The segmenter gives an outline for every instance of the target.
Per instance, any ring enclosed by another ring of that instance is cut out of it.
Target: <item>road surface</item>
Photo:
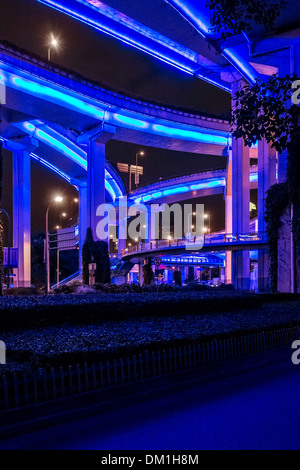
[[[296,366],[291,363],[291,350],[284,349],[277,353],[273,354],[265,360],[260,357],[247,364],[244,362],[223,366],[209,378],[199,378],[196,372],[188,376],[173,378],[166,389],[127,401],[120,402],[112,409],[87,412],[85,417],[76,418],[75,411],[72,420],[5,440],[0,445],[0,449],[82,449],[105,450],[191,450],[214,449],[300,449],[299,425],[300,421],[300,366]]]

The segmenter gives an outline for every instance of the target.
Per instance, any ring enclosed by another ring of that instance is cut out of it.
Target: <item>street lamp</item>
[[[52,36],[48,50],[48,60],[50,63],[51,59],[51,48],[53,47],[57,49],[58,45],[58,41],[52,34]]]
[[[49,213],[50,209],[54,203],[61,203],[64,199],[60,196],[56,196],[49,204],[46,213],[46,294],[49,294],[50,290],[50,256],[49,237]]]
[[[138,179],[137,181],[138,175],[138,160],[139,156],[143,156],[145,155],[144,151],[142,151],[137,153],[136,154],[136,166],[135,170],[136,168],[135,175],[135,185],[137,189],[138,185],[138,181],[137,183]]]
[[[7,288],[11,287],[10,286],[10,263],[11,245],[11,219],[9,215],[5,210],[1,208],[0,210],[0,214],[2,213],[6,215],[8,220],[8,249],[7,268]]]

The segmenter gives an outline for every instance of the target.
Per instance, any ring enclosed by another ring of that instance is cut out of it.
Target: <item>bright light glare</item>
[[[56,197],[55,197],[54,201],[59,203],[63,201],[63,197],[59,196],[58,196]]]
[[[58,40],[52,36],[51,41],[51,46],[56,47],[58,46]]]

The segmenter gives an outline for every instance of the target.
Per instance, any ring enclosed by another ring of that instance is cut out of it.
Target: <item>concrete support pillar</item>
[[[126,234],[127,220],[125,219],[121,219],[123,220],[119,220],[119,224],[118,228],[119,232],[118,241],[118,256],[121,257],[122,257],[122,252],[126,247]]]
[[[281,77],[285,77],[290,74],[291,76],[295,71],[295,73],[299,72],[299,65],[295,60],[293,50],[294,46],[289,47],[291,48],[286,47],[278,50],[274,55],[275,62],[278,68],[278,75]],[[287,170],[288,152],[284,151],[278,155],[278,183],[284,183],[287,178]]]
[[[93,138],[89,140],[87,163],[87,227],[92,229],[94,240],[98,240],[96,229],[99,219],[96,215],[98,206],[105,203],[105,144],[97,141],[97,138]]]
[[[87,200],[87,183],[85,182],[79,185],[79,269],[81,269],[82,261],[82,247],[84,243],[87,231],[88,225],[87,213],[88,209]]]
[[[30,154],[38,145],[37,140],[29,137],[22,137],[11,140],[5,145],[7,149],[13,151],[13,242],[13,246],[18,249],[18,269],[14,269],[14,287],[31,287],[31,169]]]
[[[139,262],[139,285],[142,286],[144,285],[144,272],[143,267],[145,263],[145,260],[140,259]]]
[[[233,229],[232,224],[232,148],[229,148],[228,155],[227,163],[226,182],[225,205],[225,230],[227,234],[231,234]],[[232,283],[232,251],[226,251],[225,266],[225,281],[227,285]]]
[[[275,149],[272,149],[270,145],[264,140],[259,142],[258,149],[258,232],[266,232],[265,213],[265,200],[267,191],[272,185],[276,183],[276,160],[277,154]],[[258,288],[259,292],[266,292],[269,287],[269,258],[267,250],[260,250],[258,253]]]
[[[127,197],[121,197],[119,200],[119,204],[118,225],[118,256],[122,258],[122,251],[126,248],[127,232],[127,217],[128,207],[127,209],[128,202]]]
[[[250,183],[249,179],[250,169],[250,148],[245,146],[242,139],[233,139],[232,146],[232,228],[233,234],[245,234],[249,233],[250,225]],[[235,287],[239,289],[249,290],[250,286],[250,260],[249,251],[234,251],[232,254],[232,280]],[[235,82],[233,85],[233,96],[236,92],[238,86],[242,86],[242,83]]]
[[[30,158],[30,154],[26,151],[20,150],[13,152],[13,246],[18,248],[18,269],[14,270],[15,274],[14,287],[31,287],[31,188],[30,175],[31,171]]]
[[[105,143],[112,138],[115,132],[115,128],[111,126],[102,123],[77,138],[78,144],[88,144],[87,161],[87,191],[86,195],[87,199],[86,212],[86,218],[87,218],[86,227],[92,229],[93,236],[95,241],[98,239],[96,229],[97,225],[100,220],[98,216],[96,215],[98,206],[105,203]],[[83,213],[81,217],[85,216]]]

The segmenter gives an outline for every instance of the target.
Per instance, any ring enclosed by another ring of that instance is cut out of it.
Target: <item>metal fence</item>
[[[137,382],[152,377],[157,377],[201,367],[273,349],[289,344],[300,337],[300,326],[285,328],[221,340],[216,340],[208,342],[150,352],[146,350],[139,354],[134,354],[127,357],[109,360],[103,362],[65,367],[47,369],[40,369],[35,373],[30,375],[17,373],[9,376],[2,376],[0,380],[0,410],[13,409],[84,393]]]
[[[265,232],[255,232],[247,234],[230,234],[226,233],[218,234],[211,234],[195,237],[190,239],[186,238],[162,240],[157,240],[145,243],[141,242],[135,245],[130,246],[122,251],[122,255],[125,256],[132,253],[155,251],[162,249],[181,247],[190,248],[194,246],[201,248],[206,246],[213,247],[235,246],[254,245],[252,246],[266,244],[266,236]]]

